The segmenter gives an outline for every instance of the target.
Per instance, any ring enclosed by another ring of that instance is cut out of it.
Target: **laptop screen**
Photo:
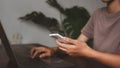
[[[7,63],[8,63],[9,59],[8,55],[6,53],[4,46],[3,47],[2,43],[0,43],[0,68],[5,68]],[[1,42],[1,38],[0,40]]]
[[[7,53],[5,54],[6,58],[7,59],[9,59],[4,62],[10,61],[8,62],[12,63],[9,65],[15,64],[12,66],[16,66],[13,68],[18,68],[18,65],[14,55],[10,46],[10,44],[5,32],[1,22],[0,23],[0,35],[1,43],[2,43],[1,47],[3,51],[2,53]]]

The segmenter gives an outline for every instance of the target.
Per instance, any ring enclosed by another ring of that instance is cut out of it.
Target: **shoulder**
[[[103,8],[99,8],[94,11],[93,14],[96,14],[101,13],[106,11],[108,9],[105,7],[101,7]]]
[[[105,7],[101,7],[103,8],[99,8],[95,10],[91,16],[94,17],[95,15],[95,17],[100,15],[104,13],[105,12],[107,8]]]

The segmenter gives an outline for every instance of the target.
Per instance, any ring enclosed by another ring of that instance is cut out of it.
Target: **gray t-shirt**
[[[89,38],[93,38],[94,40],[94,47],[93,45],[94,49],[95,49],[99,51],[105,52],[112,53],[120,54],[120,12],[114,14],[110,14],[107,12],[107,8],[105,7],[103,8],[101,8],[95,11],[88,22],[82,30],[81,32],[86,36]]]

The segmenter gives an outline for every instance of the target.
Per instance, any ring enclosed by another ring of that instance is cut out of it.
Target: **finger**
[[[42,54],[38,57],[43,58],[48,57],[50,55],[48,53],[44,53]]]
[[[67,52],[67,49],[65,49],[61,47],[58,48],[61,50]]]
[[[62,38],[67,42],[71,44],[72,44],[76,41],[72,39],[67,37]]]
[[[56,42],[58,46],[63,48],[66,49],[71,45],[69,44],[65,44],[58,41],[56,41]]]
[[[58,41],[56,41],[58,44],[58,46],[68,50],[72,48],[75,48],[76,46],[72,44],[65,44]]]
[[[30,51],[30,55],[31,57],[34,52],[36,48],[37,47],[33,47]]]
[[[36,58],[34,57],[40,52],[36,51],[32,54],[32,58]]]

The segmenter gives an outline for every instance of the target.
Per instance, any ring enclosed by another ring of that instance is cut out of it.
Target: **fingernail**
[[[41,58],[42,58],[42,56],[38,56]]]

